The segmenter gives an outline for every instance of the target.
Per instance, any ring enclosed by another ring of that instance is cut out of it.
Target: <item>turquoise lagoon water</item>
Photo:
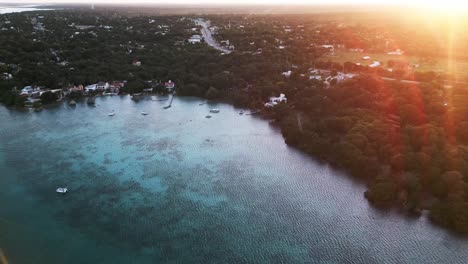
[[[370,207],[363,197],[364,186],[353,181],[344,174],[316,161],[285,145],[282,135],[266,121],[253,116],[239,115],[239,110],[225,104],[199,106],[200,98],[175,98],[172,109],[161,109],[167,102],[149,98],[135,103],[127,97],[102,97],[97,100],[97,108],[82,103],[73,108],[63,104],[41,112],[23,112],[0,107],[0,248],[10,263],[468,263],[468,239],[456,236],[429,223],[426,217],[418,219],[404,217],[395,212],[383,212]],[[55,189],[66,185],[71,191],[63,196],[55,193]],[[210,119],[204,118],[213,106],[222,111]],[[111,110],[115,110],[115,117],[106,116]],[[145,111],[150,114],[142,117],[140,111]]]

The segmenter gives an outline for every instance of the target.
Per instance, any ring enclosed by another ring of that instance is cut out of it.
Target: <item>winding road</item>
[[[209,21],[206,21],[200,18],[195,20],[196,25],[202,26],[201,33],[203,37],[205,42],[210,46],[226,54],[228,54],[232,52],[233,51],[224,48],[219,45],[214,38],[213,39],[212,33],[209,28],[210,24]]]

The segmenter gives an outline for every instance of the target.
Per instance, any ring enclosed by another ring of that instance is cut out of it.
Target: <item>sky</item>
[[[266,5],[347,5],[385,5],[408,6],[425,8],[429,8],[437,10],[468,10],[468,0],[19,0],[0,0],[0,3],[78,3],[91,3],[134,4],[138,3],[167,4],[214,4],[218,5],[227,4],[243,4]]]
[[[25,0],[21,1],[7,0],[0,0],[0,3],[22,3],[20,2],[29,3],[68,3],[73,2],[92,3],[90,2],[98,3],[102,2],[111,3],[120,3],[124,4],[133,3],[162,3],[185,4],[233,4],[240,3],[263,4],[284,4],[282,5],[298,4],[302,5],[306,4],[320,4],[324,5],[335,4],[382,4],[393,5],[397,4],[408,5],[450,5],[468,5],[461,2],[465,2],[465,0]]]

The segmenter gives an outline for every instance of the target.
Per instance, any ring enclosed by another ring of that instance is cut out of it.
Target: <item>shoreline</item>
[[[369,179],[362,178],[352,174],[352,172],[338,160],[333,159],[325,154],[318,156],[307,152],[307,150],[299,145],[301,144],[293,144],[287,141],[281,122],[276,119],[274,112],[259,110],[246,105],[236,104],[230,98],[221,97],[215,100],[197,96],[178,96],[184,98],[194,97],[203,100],[209,100],[203,103],[203,105],[210,103],[224,103],[244,110],[248,110],[253,114],[245,113],[243,114],[249,116],[249,115],[256,116],[262,119],[279,130],[283,139],[287,145],[322,164],[329,164],[333,169],[344,172],[350,178],[366,186],[367,191],[363,192],[362,195],[368,203],[374,208],[384,211],[397,210],[403,217],[416,218],[424,217],[428,219],[430,223],[443,229],[451,233],[455,234],[464,238],[468,238],[468,234],[461,232],[459,232],[436,221],[430,216],[430,209],[426,206],[419,208],[419,210],[411,210],[398,203],[393,204],[390,206],[381,206],[369,200],[366,194],[369,190],[370,185],[372,181]],[[56,107],[62,104],[66,104],[68,107],[67,99],[62,100],[62,101],[44,105],[44,109]],[[35,112],[35,108],[22,108],[12,107],[14,110],[26,112]],[[79,99],[72,99],[86,105],[86,99],[93,96],[85,96]],[[142,99],[149,97],[159,96],[155,94],[142,95]],[[121,95],[116,95],[119,97],[132,96],[129,94],[123,94]],[[133,101],[130,97],[127,99]]]

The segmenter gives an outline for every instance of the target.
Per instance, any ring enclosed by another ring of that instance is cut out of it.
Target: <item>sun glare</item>
[[[423,5],[427,5],[427,9],[428,7],[434,11],[440,12],[459,13],[467,11],[468,5],[468,3],[462,0],[447,0],[443,1],[437,0],[428,0],[423,3],[420,4]]]

